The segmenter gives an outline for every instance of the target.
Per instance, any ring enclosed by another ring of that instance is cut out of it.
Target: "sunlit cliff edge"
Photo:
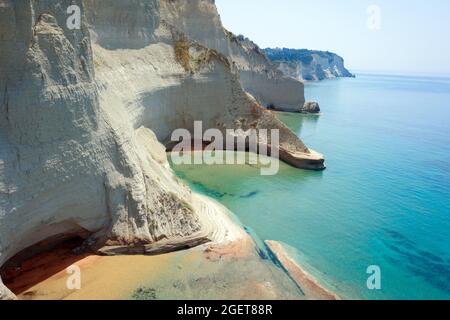
[[[192,131],[194,121],[202,120],[204,127],[221,129],[280,129],[280,158],[296,167],[308,169],[324,169],[323,156],[311,150],[265,108],[270,105],[281,110],[299,111],[304,103],[303,83],[283,76],[255,44],[238,38],[223,28],[213,0],[208,0],[38,0],[0,0],[0,266],[16,254],[35,244],[74,235],[89,239],[88,243],[106,254],[165,252],[209,242],[225,243],[245,238],[245,233],[228,218],[226,209],[206,198],[196,195],[176,179],[167,161],[164,147],[174,129],[185,128]],[[75,3],[82,9],[82,24],[80,30],[69,30],[66,25],[67,8]],[[0,298],[13,297],[0,280]],[[261,145],[271,141],[259,141]]]

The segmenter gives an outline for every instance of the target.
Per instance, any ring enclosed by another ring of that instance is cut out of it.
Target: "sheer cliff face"
[[[323,157],[311,151],[298,138],[246,93],[241,82],[246,72],[254,78],[263,77],[263,87],[280,79],[275,71],[265,72],[263,55],[242,45],[223,30],[213,2],[205,0],[181,1],[134,0],[130,1],[114,0],[22,0],[18,1],[0,0],[0,265],[20,251],[40,242],[64,235],[88,237],[111,248],[139,247],[141,251],[171,250],[212,240],[225,241],[230,239],[215,220],[217,207],[193,194],[175,179],[166,159],[164,147],[159,142],[168,142],[171,132],[178,128],[192,129],[194,120],[202,120],[205,128],[233,129],[248,128],[281,129],[281,157],[296,166],[314,169],[323,168]],[[74,4],[80,6],[83,16],[80,30],[67,30],[67,7]],[[4,293],[0,280],[0,295]]]
[[[262,106],[288,111],[300,111],[305,101],[303,82],[285,76],[272,64],[263,51],[254,43],[248,39],[234,35],[223,28],[218,12],[213,0],[166,0],[161,2],[161,9],[165,20],[187,35],[193,40],[218,51],[229,58],[237,68],[240,76],[240,82],[245,91],[255,97]]]
[[[354,77],[345,67],[343,58],[333,53],[329,52],[309,50],[281,49],[265,49],[266,53],[273,63],[277,64],[280,71],[285,75],[303,81],[315,81],[333,78],[344,77]]]
[[[97,82],[101,91],[101,103],[120,115],[116,117],[121,123],[125,118],[134,128],[145,127],[154,131],[160,141],[167,143],[173,130],[180,128],[191,129],[195,120],[202,120],[205,128],[233,129],[266,128],[279,128],[282,134],[282,145],[291,155],[286,154],[285,160],[296,164],[291,154],[313,154],[301,141],[243,90],[242,77],[244,71],[266,78],[267,93],[271,92],[270,82],[274,84],[276,94],[281,94],[276,85],[288,91],[297,92],[291,87],[282,85],[287,78],[280,78],[280,72],[274,69],[260,49],[235,39],[223,29],[213,0],[179,0],[122,2],[111,0],[107,1],[108,7],[97,1],[86,1],[88,18],[91,31]],[[314,164],[315,155],[312,162],[306,161],[298,166],[317,168],[323,167],[323,159]],[[128,47],[124,42],[122,34],[130,34],[133,43]],[[134,12],[136,4],[142,9],[137,17],[126,12]],[[303,98],[303,88],[300,82],[290,79],[296,85],[300,84],[300,93]],[[114,27],[110,29],[104,21],[109,21]],[[133,22],[125,23],[130,15]]]
[[[1,71],[0,158],[0,264],[17,252],[38,242],[61,234],[86,236],[91,235],[107,239],[116,244],[154,243],[168,238],[189,237],[201,232],[201,224],[191,208],[183,203],[190,200],[190,192],[176,183],[156,153],[162,153],[157,147],[151,147],[157,142],[147,128],[134,128],[131,122],[117,120],[117,115],[121,110],[107,110],[96,83],[89,31],[84,24],[81,30],[70,31],[65,29],[66,9],[74,1],[60,1],[57,7],[53,1],[1,1],[1,22],[6,20],[1,27],[2,51],[0,63],[5,73]],[[83,8],[81,0],[78,5]]]

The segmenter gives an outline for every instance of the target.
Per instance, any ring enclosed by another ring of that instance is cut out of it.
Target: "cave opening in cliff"
[[[67,268],[73,265],[79,261],[93,254],[85,245],[85,241],[89,235],[85,232],[80,233],[62,234],[51,237],[37,243],[21,251],[6,261],[0,269],[0,275],[4,283],[14,294],[18,295],[23,293],[32,295],[34,293],[29,289],[60,272],[66,272]]]

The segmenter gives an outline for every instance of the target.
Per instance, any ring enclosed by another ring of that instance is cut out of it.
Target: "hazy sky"
[[[343,55],[348,67],[357,71],[401,72],[406,73],[441,73],[450,74],[450,0],[269,0],[215,0],[225,27],[237,34],[244,34],[262,47],[283,47],[327,50]],[[374,5],[381,9],[378,20],[376,8],[368,13],[368,8]],[[367,27],[370,20],[372,28]]]

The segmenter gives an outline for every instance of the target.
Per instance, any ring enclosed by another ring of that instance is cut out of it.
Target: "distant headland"
[[[278,65],[278,69],[282,71],[284,75],[304,81],[316,81],[333,78],[346,77],[356,77],[345,68],[344,59],[335,53],[324,51],[301,49],[275,48],[276,49],[266,48],[264,50],[268,58],[274,63]]]

